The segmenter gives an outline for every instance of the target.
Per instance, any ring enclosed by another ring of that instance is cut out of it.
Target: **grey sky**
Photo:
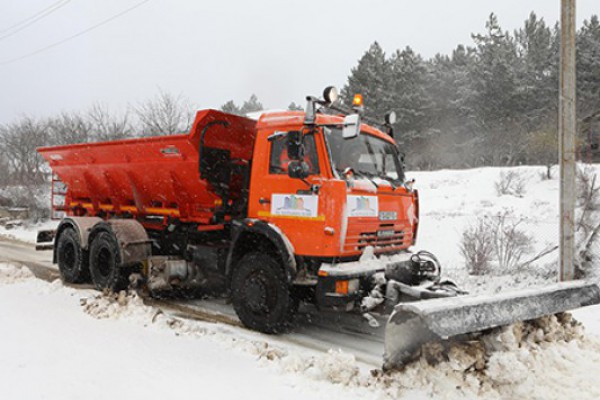
[[[186,96],[200,108],[217,108],[230,98],[240,102],[255,93],[267,108],[285,108],[292,101],[301,102],[306,94],[319,94],[327,84],[343,85],[351,68],[373,40],[378,40],[387,53],[409,45],[426,58],[439,52],[448,54],[458,43],[471,44],[470,32],[482,32],[489,12],[496,12],[504,29],[512,30],[521,26],[532,9],[552,25],[558,20],[560,0],[466,0],[444,1],[323,0],[319,1],[256,0],[252,1],[234,0],[207,1],[191,0],[152,0],[140,8],[92,32],[41,54],[0,67],[0,123],[8,122],[20,115],[46,116],[60,111],[85,110],[95,102],[101,102],[117,110],[155,95],[159,89]],[[26,54],[78,32],[135,4],[141,0],[72,0],[66,6],[23,31],[0,41],[0,63]],[[4,29],[50,5],[57,0],[0,0],[0,38]],[[578,22],[600,12],[600,0],[578,0]]]

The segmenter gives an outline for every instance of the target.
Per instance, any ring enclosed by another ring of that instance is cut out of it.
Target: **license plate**
[[[390,237],[394,235],[395,234],[394,230],[381,230],[377,231],[377,237],[381,238]]]

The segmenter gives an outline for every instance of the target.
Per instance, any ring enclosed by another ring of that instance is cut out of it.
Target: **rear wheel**
[[[268,254],[254,252],[246,255],[239,261],[233,274],[231,285],[233,306],[242,323],[249,328],[265,333],[278,333],[286,331],[291,325],[298,303],[292,294],[284,272],[279,262]]]
[[[118,244],[116,237],[108,232],[104,231],[99,233],[93,240],[90,247],[90,271],[93,283],[98,290],[102,290],[107,289],[115,291],[121,290],[127,288],[128,284],[125,270],[121,266],[121,262]]]
[[[81,283],[89,280],[89,264],[87,255],[81,246],[79,236],[74,228],[68,227],[59,236],[56,248],[57,250],[57,260],[60,273],[63,280],[68,283]]]

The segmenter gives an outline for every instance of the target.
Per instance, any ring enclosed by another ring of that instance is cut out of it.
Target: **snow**
[[[91,290],[64,287],[60,281],[49,283],[35,279],[25,268],[0,263],[0,326],[9,328],[0,330],[0,376],[4,377],[0,393],[5,398],[33,398],[66,399],[77,398],[104,399],[116,393],[126,398],[148,398],[186,396],[233,398],[278,398],[303,399],[307,396],[336,399],[371,398],[383,399],[444,397],[449,399],[478,398],[572,398],[593,399],[600,395],[600,383],[596,378],[600,362],[600,339],[592,335],[586,336],[582,327],[567,316],[560,320],[553,316],[528,324],[518,324],[483,337],[480,341],[453,344],[445,356],[435,345],[427,349],[424,356],[401,371],[385,374],[376,370],[371,372],[356,362],[353,355],[333,349],[326,353],[319,353],[289,345],[271,345],[267,336],[219,324],[181,319],[155,307],[147,306],[134,294],[105,295]]]
[[[90,399],[105,399],[118,395],[125,398],[217,397],[226,399],[249,398],[265,399],[271,398],[304,399],[308,396],[320,397],[324,395],[333,399],[362,398],[374,394],[368,388],[350,384],[364,374],[353,356],[333,351],[329,354],[319,354],[291,348],[272,347],[262,335],[222,325],[179,319],[153,307],[148,307],[135,295],[104,296],[96,291],[68,288],[59,281],[48,283],[35,279],[27,271],[14,265],[0,264],[0,373],[3,383],[0,387],[0,398],[16,398],[79,399],[83,394]]]
[[[510,217],[516,220],[523,219],[522,228],[534,235],[536,252],[558,242],[559,184],[558,179],[544,180],[540,177],[546,167],[522,167],[504,168],[494,167],[465,170],[444,170],[432,172],[407,172],[407,178],[416,178],[415,187],[419,190],[420,200],[420,223],[417,243],[419,248],[427,249],[433,252],[447,269],[463,269],[464,263],[458,247],[458,243],[463,230],[481,216],[494,215],[506,211],[510,212]],[[516,171],[526,183],[524,197],[506,195],[498,196],[495,185],[502,173],[509,170]]]
[[[51,220],[35,223],[25,221],[21,223],[23,224],[7,230],[6,227],[0,225],[0,236],[28,243],[35,243],[36,241],[38,230],[48,230],[55,229],[58,225],[59,221]]]
[[[38,398],[59,399],[80,398],[83,392],[87,398],[106,398],[114,394],[135,399],[177,395],[234,398],[354,398],[476,398],[505,399],[518,397],[551,399],[566,398],[597,399],[600,395],[600,305],[576,310],[572,314],[582,325],[566,317],[550,317],[526,324],[519,323],[467,343],[453,344],[444,352],[434,346],[400,372],[383,373],[357,361],[352,354],[333,349],[325,353],[231,326],[183,319],[157,308],[145,305],[139,297],[129,294],[103,295],[91,290],[65,287],[59,281],[48,283],[33,278],[27,269],[0,263],[0,374],[3,383],[0,387],[0,398]],[[420,197],[420,224],[416,250],[425,249],[434,253],[443,264],[442,274],[473,293],[492,294],[512,289],[546,285],[556,281],[557,253],[553,252],[526,267],[515,270],[496,270],[489,276],[469,276],[458,245],[462,231],[480,216],[509,212],[510,218],[522,221],[521,228],[534,237],[533,251],[526,258],[558,243],[558,179],[542,180],[545,167],[518,167],[514,168],[483,168],[459,171],[409,172],[407,178],[415,178]],[[502,172],[514,170],[526,182],[523,196],[498,195],[495,186]],[[36,230],[54,228],[56,221],[40,225],[26,225],[7,231],[0,227],[0,233],[22,241],[35,242]],[[374,264],[383,262],[365,254],[361,263]]]

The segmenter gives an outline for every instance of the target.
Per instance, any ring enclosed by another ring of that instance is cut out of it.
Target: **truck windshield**
[[[404,180],[404,173],[397,148],[392,144],[367,133],[363,132],[355,138],[347,139],[343,138],[341,128],[332,127],[324,129],[326,139],[332,160],[332,166],[338,173],[342,173],[346,168],[350,167],[358,177],[363,176],[369,178],[379,178],[401,184]]]

